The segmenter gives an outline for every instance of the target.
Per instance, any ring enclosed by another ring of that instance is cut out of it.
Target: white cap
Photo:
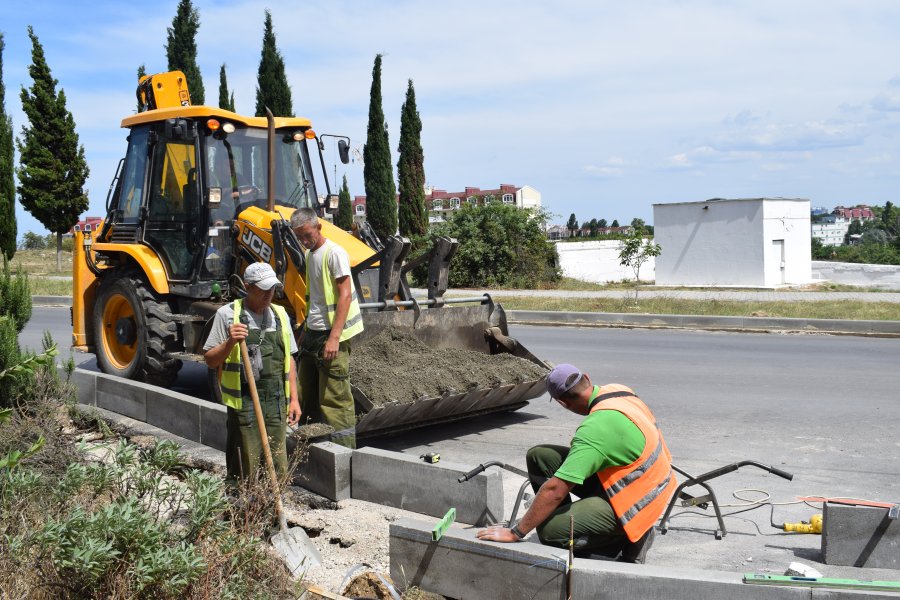
[[[243,280],[246,285],[253,285],[263,290],[267,291],[274,286],[282,286],[282,284],[278,279],[272,267],[267,263],[257,262],[249,265],[245,270]]]

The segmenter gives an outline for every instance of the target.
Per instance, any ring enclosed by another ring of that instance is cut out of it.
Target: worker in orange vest
[[[662,514],[677,485],[671,465],[671,456],[650,409],[627,386],[616,384],[597,386],[592,383],[589,376],[571,364],[560,364],[553,369],[546,380],[548,394],[567,410],[585,416],[569,446],[541,445],[530,448],[526,458],[527,468],[536,496],[528,511],[518,522],[507,527],[495,526],[479,530],[476,535],[479,539],[503,542],[519,542],[535,529],[542,544],[567,548],[570,536],[570,517],[574,517],[575,555],[599,555],[627,562],[643,563],[654,536],[655,523]],[[570,493],[579,499],[571,503]]]

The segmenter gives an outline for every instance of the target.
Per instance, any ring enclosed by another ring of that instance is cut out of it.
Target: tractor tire
[[[182,365],[181,361],[170,357],[170,353],[184,351],[178,336],[178,329],[169,304],[156,293],[146,282],[143,276],[132,269],[121,273],[109,273],[105,275],[99,289],[93,317],[93,328],[98,366],[105,373],[164,387],[170,386],[174,381]]]

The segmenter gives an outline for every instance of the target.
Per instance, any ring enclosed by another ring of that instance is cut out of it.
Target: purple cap
[[[576,367],[570,364],[559,364],[553,368],[547,377],[546,382],[547,391],[554,400],[562,396],[580,382],[583,377],[582,372]]]

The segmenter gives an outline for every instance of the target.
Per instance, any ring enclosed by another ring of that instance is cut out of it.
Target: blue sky
[[[358,149],[364,144],[373,56],[384,53],[382,88],[394,164],[407,79],[413,79],[422,122],[427,182],[441,189],[460,190],[465,186],[531,185],[542,193],[544,204],[562,224],[573,211],[580,221],[595,218],[652,221],[652,204],[722,197],[808,197],[814,206],[894,201],[900,177],[900,3],[892,1],[711,1],[583,2],[497,1],[419,2],[194,0],[201,17],[197,52],[209,104],[217,100],[219,66],[225,62],[238,111],[252,114],[265,8],[271,9],[279,48],[284,55],[296,113],[311,118],[317,131],[349,135]],[[4,1],[0,28],[5,35],[4,72],[7,111],[12,114],[17,136],[24,121],[18,92],[29,80],[30,44],[25,31],[30,23],[42,42],[51,70],[66,94],[90,165],[90,215],[102,215],[107,189],[126,142],[119,120],[134,111],[135,68],[144,62],[149,72],[165,71],[165,34],[178,0],[138,4],[106,1]],[[338,177],[347,172],[352,194],[364,194],[361,163],[338,167]],[[20,207],[17,215],[19,234],[44,228]]]

